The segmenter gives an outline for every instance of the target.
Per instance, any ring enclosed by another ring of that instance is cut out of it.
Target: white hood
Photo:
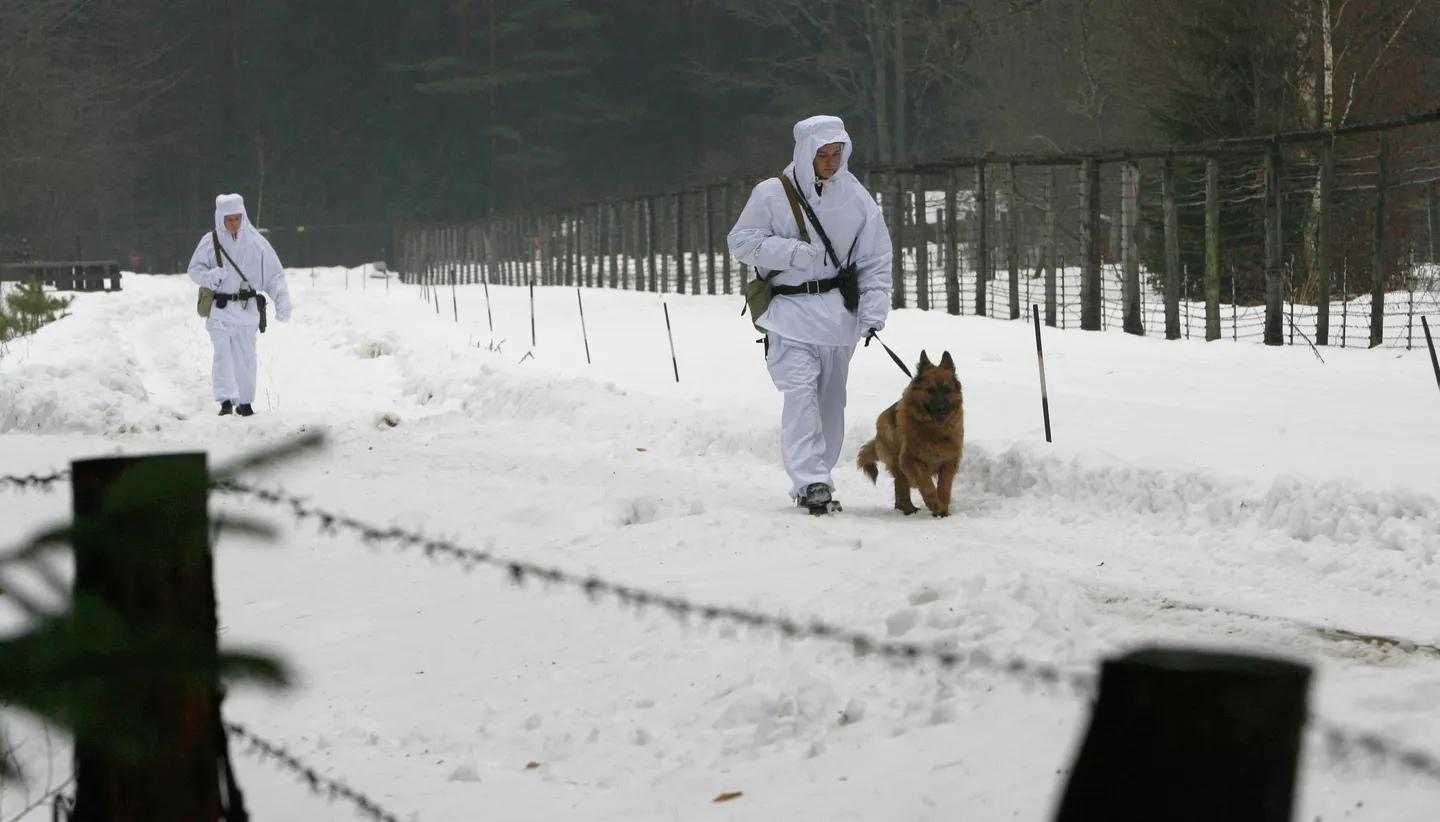
[[[249,220],[242,196],[237,193],[217,195],[215,203],[214,225],[223,246],[233,256],[238,248],[252,244],[261,237]],[[242,216],[242,225],[236,237],[232,238],[224,224],[224,217],[237,214]]]
[[[848,165],[852,150],[852,143],[841,118],[830,115],[816,115],[797,122],[793,129],[795,144],[792,163],[786,170],[786,175],[793,175],[801,192],[809,199],[815,190],[816,176],[814,170],[814,158],[821,147],[832,143],[843,143],[841,164],[827,184],[849,176]]]

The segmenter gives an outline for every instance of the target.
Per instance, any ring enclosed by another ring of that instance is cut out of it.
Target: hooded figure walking
[[[755,186],[727,241],[734,258],[757,268],[757,275],[771,281],[774,295],[767,310],[753,321],[766,331],[766,363],[773,382],[782,395],[781,448],[794,500],[817,515],[839,510],[832,473],[842,448],[849,362],[861,337],[883,329],[890,305],[892,247],[881,211],[869,192],[847,168],[853,145],[840,118],[821,114],[795,124],[793,160],[780,178],[769,178]]]
[[[214,231],[201,237],[187,270],[192,281],[214,291],[215,298],[205,325],[213,344],[212,381],[214,399],[220,403],[219,415],[252,416],[257,380],[256,338],[264,320],[265,302],[262,292],[274,300],[275,318],[283,322],[291,318],[291,304],[283,268],[273,248],[249,220],[240,194],[223,194],[216,197]]]

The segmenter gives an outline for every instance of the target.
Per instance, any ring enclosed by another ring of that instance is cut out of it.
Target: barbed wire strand
[[[1440,781],[1440,759],[1430,753],[1406,746],[1374,733],[1347,729],[1329,720],[1311,714],[1308,719],[1311,730],[1319,734],[1323,740],[1328,753],[1336,760],[1352,760],[1359,754],[1373,761],[1395,764],[1407,771]]]
[[[1058,666],[1015,658],[995,660],[982,652],[962,653],[914,643],[888,641],[818,620],[808,622],[746,609],[693,602],[684,598],[612,582],[594,575],[582,576],[558,569],[459,545],[395,527],[382,528],[310,505],[299,496],[252,487],[231,479],[211,481],[212,490],[244,496],[289,509],[297,521],[315,520],[323,533],[334,534],[346,529],[370,544],[385,542],[417,548],[432,561],[446,556],[459,561],[466,571],[482,565],[503,570],[514,583],[523,585],[531,578],[556,586],[578,590],[594,603],[606,595],[641,612],[654,606],[685,624],[695,617],[707,623],[720,621],[755,629],[771,629],[787,640],[817,639],[847,646],[857,658],[872,656],[897,664],[934,663],[947,670],[964,665],[996,672],[1027,683],[1064,687],[1087,699],[1097,692],[1097,680],[1092,672],[1062,671]],[[1440,782],[1440,758],[1371,733],[1348,731],[1327,720],[1311,716],[1311,728],[1321,733],[1330,749],[1340,755],[1358,751]],[[377,819],[393,820],[364,796],[340,784],[330,782],[278,747],[262,741],[238,725],[229,722],[226,727],[247,742],[261,742],[251,747],[275,758],[314,786],[325,784],[332,797],[343,797],[355,802]],[[64,474],[40,478],[40,486],[63,480]],[[37,485],[27,476],[25,485]]]
[[[54,485],[70,478],[70,471],[66,470],[46,475],[29,474],[25,475],[0,475],[0,487],[11,487],[23,490],[40,490],[47,491],[52,490]]]
[[[8,819],[7,822],[17,822],[27,815],[31,812],[38,809],[53,797],[57,796],[72,784],[76,778],[72,775],[13,816]]]
[[[699,603],[680,597],[617,583],[592,575],[581,575],[432,538],[396,527],[382,528],[318,508],[293,495],[252,487],[230,480],[212,484],[216,491],[241,495],[287,508],[298,521],[317,521],[322,532],[333,533],[343,530],[355,533],[366,543],[395,543],[403,547],[416,547],[428,558],[449,557],[459,561],[467,571],[478,565],[502,569],[514,583],[521,584],[532,578],[554,586],[577,590],[593,602],[607,596],[642,611],[655,607],[684,623],[696,618],[704,622],[726,622],[754,629],[771,629],[788,640],[813,638],[847,646],[857,657],[874,656],[894,663],[913,664],[930,661],[947,670],[966,665],[999,673],[1033,684],[1065,687],[1086,698],[1094,693],[1094,677],[1090,672],[1063,672],[1058,666],[1016,658],[994,660],[982,651],[967,654],[915,643],[884,640],[819,620],[804,621],[736,607]]]
[[[305,783],[313,794],[327,797],[330,801],[344,800],[352,804],[365,816],[379,822],[400,822],[400,817],[384,808],[362,793],[337,780],[326,777],[291,753],[281,745],[267,741],[240,724],[232,721],[225,721],[224,726],[227,733],[245,745],[243,752],[263,762],[272,763],[296,776]]]

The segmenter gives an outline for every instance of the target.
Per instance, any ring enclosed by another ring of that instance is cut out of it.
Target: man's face
[[[243,218],[241,214],[234,214],[224,216],[224,224],[226,229],[232,236],[237,234],[241,227]]]
[[[828,179],[839,170],[843,155],[843,143],[836,142],[823,146],[817,151],[814,162],[814,168],[817,178],[823,180]]]

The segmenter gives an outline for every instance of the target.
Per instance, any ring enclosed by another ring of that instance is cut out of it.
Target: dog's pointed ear
[[[917,376],[924,373],[935,365],[928,359],[928,352],[922,350],[922,354],[917,367]]]
[[[954,363],[950,353],[947,349],[943,354],[940,367],[952,371],[956,370],[955,369]]]

